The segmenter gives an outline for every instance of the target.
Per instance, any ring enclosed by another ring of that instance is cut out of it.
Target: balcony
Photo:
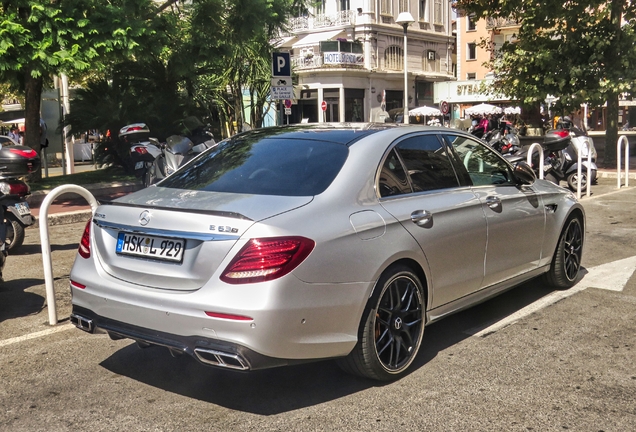
[[[341,27],[350,25],[355,22],[356,11],[351,10],[341,11],[335,14],[319,14],[315,16],[307,17],[300,17],[292,18],[289,23],[290,30],[293,32],[299,32],[307,30],[332,27]]]
[[[520,27],[520,22],[515,19],[511,18],[492,18],[488,17],[486,21],[486,28],[490,30],[493,29],[499,29],[507,27]]]

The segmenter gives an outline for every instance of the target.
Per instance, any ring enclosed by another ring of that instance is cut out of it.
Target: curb
[[[89,209],[85,210],[81,210],[70,212],[59,213],[53,214],[48,215],[48,226],[61,225],[65,224],[69,224],[81,222],[87,222],[92,215],[92,210]],[[32,228],[39,229],[39,223],[40,219],[38,215],[35,218],[35,223],[30,227]]]
[[[597,172],[597,176],[603,178],[610,178],[617,179],[618,175],[616,171],[604,171],[598,170]],[[636,172],[632,172],[630,167],[629,178],[632,179],[636,179]],[[625,176],[625,172],[623,169],[621,172],[621,177],[624,178]]]

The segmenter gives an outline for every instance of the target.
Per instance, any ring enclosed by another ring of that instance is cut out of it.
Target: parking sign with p
[[[291,68],[290,53],[286,52],[274,52],[272,56],[272,77],[291,77]]]

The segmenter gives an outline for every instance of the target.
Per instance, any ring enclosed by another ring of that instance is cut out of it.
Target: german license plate
[[[153,259],[177,262],[182,262],[185,245],[185,240],[132,233],[119,232],[116,247],[116,253],[126,255],[138,256]]]
[[[30,213],[30,209],[28,203],[24,202],[19,202],[14,205],[18,212],[21,216],[29,215]]]

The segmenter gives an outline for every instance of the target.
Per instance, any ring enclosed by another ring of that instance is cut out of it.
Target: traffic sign
[[[291,77],[291,69],[290,52],[273,52],[272,55],[272,77]]]
[[[290,109],[292,105],[292,101],[289,99],[285,99],[284,104],[285,108]]]
[[[287,115],[291,115],[292,111],[291,108],[285,108],[284,110],[284,114]]]
[[[442,101],[440,105],[440,108],[443,114],[445,115],[449,113],[449,105],[447,101]]]
[[[326,101],[322,101],[321,106],[322,111],[326,111],[327,109],[327,105]]]

